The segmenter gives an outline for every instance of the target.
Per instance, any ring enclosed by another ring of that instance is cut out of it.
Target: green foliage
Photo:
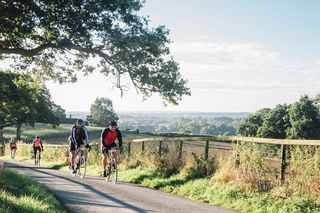
[[[286,131],[290,126],[289,118],[289,114],[288,112],[289,108],[290,107],[285,104],[283,105],[278,105],[273,109],[270,110],[264,118],[263,121],[262,125],[258,130],[257,135],[258,137],[269,138],[275,138],[282,139],[286,138]]]
[[[111,100],[107,98],[96,98],[95,102],[91,105],[90,111],[90,115],[88,116],[88,120],[92,121],[95,124],[99,126],[104,126],[108,125],[109,122],[114,120],[116,121],[119,119],[117,115],[114,111],[113,109],[113,105]]]
[[[150,29],[148,25],[149,21],[147,17],[139,16],[139,11],[142,7],[143,1],[138,0],[116,1],[50,1],[41,2],[35,1],[26,1],[15,3],[9,0],[3,0],[0,5],[0,20],[1,24],[0,39],[0,59],[9,58],[14,58],[16,68],[25,71],[29,71],[45,79],[50,78],[60,82],[73,81],[77,79],[76,72],[81,71],[85,74],[92,73],[96,68],[105,75],[116,78],[116,85],[123,92],[125,87],[120,78],[127,75],[136,89],[142,92],[146,98],[153,93],[158,93],[169,103],[177,104],[183,95],[190,95],[190,91],[186,86],[187,81],[181,78],[178,65],[173,59],[168,59],[170,54],[168,46],[169,42],[168,36],[169,32],[163,25]],[[95,66],[89,65],[93,57],[97,58]]]
[[[18,173],[13,170],[9,169],[0,169],[0,212],[14,212],[44,212],[65,212],[62,207],[52,194],[48,193],[42,186],[25,175]]]
[[[243,136],[286,139],[284,138],[297,139],[318,139],[320,136],[320,127],[319,106],[316,98],[314,100],[305,95],[300,98],[300,100],[290,105],[278,105],[273,109],[264,109],[260,110],[244,119],[238,126],[238,133]]]
[[[287,130],[287,134],[288,138],[297,139],[316,139],[320,137],[320,123],[319,110],[315,105],[314,101],[307,96],[302,96],[299,101],[299,102],[294,103],[290,108],[289,113],[291,126],[292,127]]]
[[[268,108],[264,108],[251,115],[250,115],[247,117],[239,124],[238,129],[238,133],[242,135],[242,136],[246,136],[250,137],[253,136],[257,136],[258,130],[261,127],[266,116],[270,111],[270,109]]]
[[[24,122],[32,125],[36,122],[50,123],[56,125],[58,124],[58,119],[54,115],[52,110],[53,104],[50,98],[49,93],[45,86],[41,84],[28,75],[21,74],[17,74],[7,71],[0,71],[0,129],[2,129],[6,126],[17,124],[18,130]],[[19,133],[17,131],[17,137],[20,137]]]
[[[66,111],[60,106],[54,103],[52,105],[52,109],[54,116],[60,120],[60,121],[66,118]]]
[[[195,153],[192,153],[192,164],[187,166],[185,169],[186,180],[187,179],[189,180],[196,179],[212,176],[216,169],[216,165],[215,158],[207,159],[207,160],[203,157],[205,156],[200,156]]]

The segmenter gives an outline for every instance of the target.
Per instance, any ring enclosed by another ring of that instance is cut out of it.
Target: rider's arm
[[[76,131],[76,129],[74,126],[71,131],[71,141],[76,147],[77,145],[77,144],[75,136],[76,134],[75,135]]]
[[[104,146],[105,144],[104,145],[104,140],[108,132],[108,129],[106,128],[102,131],[101,136],[101,145]]]
[[[42,140],[40,140],[41,150],[43,150],[43,145]]]
[[[83,128],[85,135],[86,141],[86,145],[89,145],[90,143],[90,142],[87,130],[84,126]]]
[[[122,147],[122,135],[120,130],[119,129],[115,129],[117,130],[117,138],[119,142],[119,147]]]

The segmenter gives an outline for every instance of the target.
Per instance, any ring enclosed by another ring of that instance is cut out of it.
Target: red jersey
[[[116,139],[117,139],[117,135],[118,136],[116,131],[112,131],[110,130],[107,134],[104,141],[105,145],[109,145],[114,144]]]

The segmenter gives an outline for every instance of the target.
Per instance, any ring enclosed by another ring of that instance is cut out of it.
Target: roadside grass
[[[53,195],[46,191],[42,186],[25,175],[16,171],[12,169],[0,168],[0,212],[12,213],[19,212],[28,213],[39,212],[66,212],[60,204]]]

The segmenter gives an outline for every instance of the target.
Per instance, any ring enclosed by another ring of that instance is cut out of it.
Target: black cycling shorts
[[[69,150],[70,152],[75,151],[76,148],[74,143],[72,142],[70,142],[69,146]],[[77,141],[77,147],[82,146],[80,145],[84,145],[84,142],[82,141]]]
[[[112,143],[114,144],[107,145],[103,145],[101,152],[102,150],[102,154],[104,154],[108,153],[109,152],[107,151],[112,149],[110,148],[117,147],[116,143]]]
[[[37,151],[40,152],[41,152],[41,147],[33,147],[34,153],[34,157],[36,158]]]

